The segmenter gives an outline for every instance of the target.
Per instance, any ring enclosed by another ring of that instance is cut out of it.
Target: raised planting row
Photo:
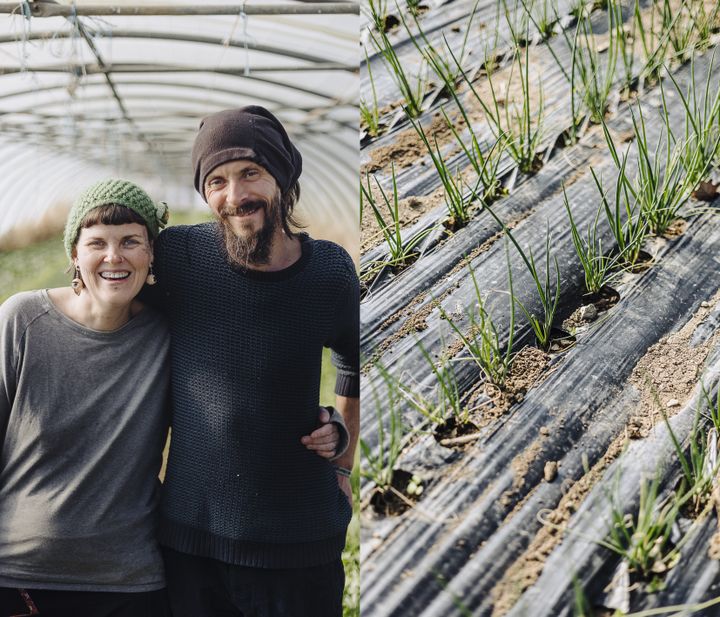
[[[586,495],[582,501],[569,507],[566,497],[555,510],[542,511],[538,518],[546,525],[531,541],[534,551],[524,553],[509,570],[513,574],[494,589],[496,598],[516,599],[529,582],[534,582],[506,614],[548,616],[582,614],[602,614],[600,606],[625,612],[683,604],[703,615],[717,615],[720,602],[718,559],[718,522],[716,511],[720,478],[717,459],[718,431],[718,379],[720,375],[720,347],[714,334],[711,354],[704,367],[702,380],[689,400],[666,413],[678,413],[667,421],[659,420],[646,438],[631,443],[597,479],[591,477],[582,490]]]
[[[630,94],[648,81],[648,63],[621,47],[636,26],[628,25],[631,20],[654,22],[655,4],[643,9],[639,3],[634,13],[612,4],[607,12],[583,10],[577,20],[557,36],[538,47],[504,47],[492,70],[478,57],[471,68],[463,68],[457,81],[445,83],[442,96],[420,120],[406,119],[403,128],[377,140],[363,149],[364,168],[373,174],[364,178],[363,243],[362,274],[368,293],[374,293],[398,271],[414,262],[419,255],[432,250],[442,238],[474,218],[479,210],[478,197],[490,203],[509,189],[519,190],[525,176],[517,177],[517,170],[531,172],[557,154],[559,145],[575,141],[592,117],[597,121],[611,101]],[[515,18],[510,13],[501,17],[499,25],[487,29],[497,31]],[[414,226],[405,225],[429,209],[433,211]],[[582,97],[590,90],[594,91],[595,103]],[[619,70],[619,54],[623,59],[623,71]],[[708,45],[712,38],[709,34],[702,41]]]
[[[502,615],[519,606],[525,588],[542,591],[543,562],[556,546],[542,535],[566,522],[557,512],[571,491],[569,515],[584,504],[628,437],[645,438],[650,423],[663,424],[662,415],[652,411],[656,390],[660,408],[673,412],[686,408],[708,352],[714,345],[715,321],[708,319],[720,281],[714,257],[720,244],[712,180],[720,143],[719,70],[709,53],[676,70],[638,102],[620,104],[619,113],[593,128],[522,182],[521,189],[489,204],[473,192],[479,207],[470,220],[368,295],[362,306],[364,368],[362,437],[363,443],[362,599],[364,615]],[[568,609],[568,592],[580,604],[606,602],[594,586],[612,569],[610,553],[592,549],[601,565],[591,577],[560,587],[557,602],[542,615]],[[676,453],[655,487],[660,499],[669,499],[681,457]],[[623,512],[648,491],[631,482],[615,503]],[[665,380],[649,388],[644,381],[662,372],[657,363],[667,353],[678,357]],[[634,582],[662,585],[661,571],[656,579],[630,565],[626,570]],[[636,606],[650,605],[643,586],[632,598]],[[537,518],[541,510],[551,511],[553,520]],[[694,331],[704,332],[702,341],[692,341]],[[663,565],[672,572],[677,555]]]

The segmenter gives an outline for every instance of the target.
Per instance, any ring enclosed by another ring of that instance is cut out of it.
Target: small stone
[[[558,465],[556,461],[546,461],[544,468],[544,479],[548,482],[552,482],[557,476]]]
[[[579,312],[579,316],[582,321],[588,322],[593,321],[597,318],[598,314],[597,309],[594,304],[588,304],[580,307]]]
[[[702,301],[704,302],[701,302],[701,307],[706,308],[708,308],[712,305],[708,302],[706,301]]]
[[[667,401],[666,406],[667,407],[669,408],[678,407],[681,405],[680,401],[676,399],[671,399]]]
[[[544,436],[548,436],[550,433],[549,427],[543,426],[539,429],[540,434]]]

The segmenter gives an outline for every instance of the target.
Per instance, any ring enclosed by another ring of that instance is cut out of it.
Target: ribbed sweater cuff
[[[360,379],[358,374],[346,374],[339,370],[338,370],[336,375],[335,394],[341,396],[353,398],[358,398],[360,391]]]
[[[161,545],[183,553],[215,559],[230,564],[261,568],[292,568],[309,567],[331,562],[340,557],[345,544],[345,533],[328,539],[302,543],[264,543],[250,542],[221,537],[206,531],[163,519],[159,530],[159,541]]]

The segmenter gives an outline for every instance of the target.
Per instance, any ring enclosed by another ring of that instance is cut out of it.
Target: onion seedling
[[[410,118],[410,122],[423,142],[435,167],[445,192],[445,203],[449,214],[448,227],[455,230],[466,225],[470,218],[470,198],[465,197],[464,183],[458,165],[453,175],[442,155],[436,137],[434,137],[434,149],[420,123]],[[471,192],[475,196],[477,187]]]
[[[672,31],[682,14],[681,11],[677,11],[674,16],[669,19],[665,17],[659,2],[653,2],[650,7],[649,29],[643,21],[640,0],[635,0],[634,12],[635,32],[640,40],[645,58],[645,63],[640,75],[643,80],[650,81],[659,81],[660,73],[669,55],[671,45],[670,40]]]
[[[546,41],[553,37],[555,25],[558,20],[557,6],[553,0],[541,0],[541,6],[534,20],[531,13],[530,16],[539,33],[542,40]]]
[[[486,72],[492,99],[491,105],[484,101],[465,72],[461,70],[461,74],[472,94],[484,111],[491,130],[496,140],[504,139],[507,151],[523,172],[536,171],[538,164],[538,151],[542,135],[543,113],[544,113],[542,88],[539,87],[538,107],[534,119],[532,112],[533,104],[531,100],[529,72],[529,56],[528,47],[524,47],[524,62],[521,57],[520,49],[516,48],[502,105],[497,95],[491,71]],[[511,101],[511,86],[516,63],[518,67],[518,73],[522,99],[519,107],[515,101]]]
[[[469,333],[465,334],[459,326],[441,309],[441,315],[459,336],[472,359],[477,365],[485,379],[499,387],[503,387],[514,357],[513,350],[513,342],[515,326],[515,314],[514,301],[510,302],[510,324],[507,344],[503,347],[496,327],[490,315],[487,311],[471,264],[467,262],[474,287],[476,304],[468,313],[470,325]],[[513,299],[512,276],[511,269],[508,262],[509,295]]]
[[[692,13],[694,28],[697,36],[696,47],[701,50],[707,49],[710,44],[712,34],[716,32],[720,27],[720,3],[715,2],[709,12],[706,6],[704,0],[695,0],[688,9]]]
[[[594,617],[594,613],[591,605],[577,576],[573,576],[572,582],[573,586],[574,608],[573,617]]]
[[[375,26],[380,31],[384,31],[386,28],[386,24],[388,13],[387,4],[387,0],[368,0],[366,12]]]
[[[534,282],[542,310],[542,316],[538,317],[528,311],[526,307],[512,294],[512,301],[518,304],[528,320],[539,347],[547,351],[550,347],[552,340],[552,328],[560,297],[560,273],[557,258],[553,257],[555,269],[555,281],[551,284],[550,265],[550,240],[549,225],[546,232],[545,255],[545,273],[543,278],[538,272],[535,260],[531,250],[527,253],[522,249],[510,230],[494,212],[486,205],[484,210],[488,212],[502,228],[507,237],[517,249]]]
[[[669,71],[668,76],[671,80],[685,110],[685,128],[683,146],[681,153],[683,166],[689,177],[688,181],[692,188],[696,188],[699,182],[704,179],[720,153],[720,87],[716,87],[714,96],[711,92],[711,84],[714,61],[714,55],[707,74],[703,93],[699,102],[697,92],[694,61],[691,60],[689,88],[685,94]],[[661,91],[665,102],[663,86],[661,82]]]
[[[680,506],[690,501],[692,513],[698,514],[706,503],[709,498],[713,488],[713,483],[718,470],[717,457],[716,448],[713,461],[710,454],[713,450],[709,442],[714,438],[717,445],[717,431],[714,429],[710,431],[704,430],[700,423],[700,405],[697,409],[689,437],[689,451],[687,456],[671,426],[664,407],[658,402],[666,426],[681,466],[683,477],[678,491]]]
[[[601,203],[605,213],[608,224],[616,242],[621,261],[625,266],[634,267],[639,258],[643,242],[647,234],[648,228],[647,223],[643,217],[637,199],[626,172],[628,153],[624,153],[621,161],[607,126],[602,121],[602,125],[609,151],[618,170],[611,204],[601,181],[591,166],[590,170],[600,195]]]
[[[572,45],[572,73],[574,86],[576,73],[581,85],[580,94],[589,113],[592,122],[599,123],[604,116],[608,106],[609,96],[613,86],[615,73],[620,47],[618,28],[622,28],[622,20],[618,21],[618,16],[615,10],[607,10],[609,42],[605,62],[602,62],[588,14],[583,11],[578,20]],[[577,113],[573,105],[573,121],[576,121]],[[575,92],[573,87],[573,103]]]
[[[663,0],[659,5],[659,9],[661,17],[661,26],[663,31],[667,33],[668,40],[674,52],[674,58],[681,63],[692,53],[692,46],[693,30],[687,10],[687,6],[684,0],[678,6],[671,7],[669,0]]]
[[[693,178],[707,171],[693,168],[689,174],[684,167],[689,161],[682,158],[686,147],[683,143],[673,143],[672,135],[663,93],[663,104],[665,123],[665,129],[661,134],[652,153],[648,142],[642,108],[638,106],[639,114],[637,118],[631,110],[632,121],[635,134],[635,142],[638,154],[638,172],[634,183],[628,187],[640,206],[642,215],[652,233],[660,235],[666,232],[672,222],[677,218],[679,211],[689,198],[693,188],[696,183]],[[692,161],[694,167],[703,163],[696,158]]]
[[[398,88],[405,102],[405,111],[410,118],[417,118],[422,113],[422,102],[424,97],[427,80],[426,72],[427,66],[424,58],[415,79],[415,84],[411,86],[411,79],[407,74],[384,30],[378,22],[379,16],[373,13],[378,33],[368,31],[374,46],[383,59],[390,75]]]
[[[720,432],[720,387],[718,390],[716,396],[715,401],[712,401],[710,395],[704,387],[704,384],[702,387],[702,393],[708,412],[712,424],[716,431]]]
[[[584,284],[587,293],[594,294],[599,292],[601,288],[609,282],[613,270],[620,258],[619,254],[612,257],[605,254],[602,244],[602,239],[598,234],[598,225],[602,207],[598,208],[594,221],[587,227],[586,238],[581,235],[574,221],[564,185],[563,186],[563,198],[571,229],[571,235],[575,249],[584,273]]]
[[[392,194],[390,198],[375,177],[374,179],[390,216],[387,220],[381,208],[376,202],[371,189],[369,173],[366,177],[366,187],[361,183],[361,210],[365,201],[370,205],[385,242],[388,249],[388,256],[382,259],[374,261],[367,265],[362,274],[363,280],[367,281],[371,279],[386,267],[400,269],[410,264],[418,255],[418,244],[431,232],[432,228],[422,230],[413,234],[408,238],[404,240],[401,229],[398,192],[394,164],[391,166],[392,188]]]
[[[623,75],[621,89],[621,95],[628,99],[637,81],[637,77],[635,74],[635,52],[636,32],[637,26],[635,20],[631,18],[632,26],[626,29],[623,19],[622,6],[620,0],[611,0],[608,10],[614,13],[614,19],[617,26],[617,34],[619,55],[623,63]]]
[[[420,0],[406,0],[406,5],[409,11],[416,20],[419,14],[420,4]],[[402,17],[402,11],[398,8],[398,14]],[[396,5],[397,7],[397,2]]]
[[[467,43],[478,4],[480,0],[476,0],[470,13],[468,20],[463,28],[464,34],[460,47],[460,51],[457,56],[453,53],[444,33],[442,33],[442,39],[448,54],[432,44],[423,30],[415,13],[410,12],[418,32],[418,36],[414,36],[402,12],[398,10],[402,24],[407,32],[410,40],[417,50],[444,84],[448,92],[454,91],[468,51]]]
[[[674,52],[674,58],[681,63],[693,58],[696,49],[703,49],[707,47],[714,27],[717,27],[718,6],[717,2],[711,11],[707,11],[704,0],[682,0],[679,7],[667,0],[663,0],[660,6],[662,30],[666,35]]]
[[[441,112],[447,126],[452,133],[457,143],[467,157],[477,176],[478,186],[482,186],[482,192],[480,196],[482,203],[491,202],[503,192],[498,173],[501,158],[505,148],[505,141],[504,137],[496,139],[494,144],[488,149],[485,144],[481,144],[466,112],[457,95],[453,91],[453,96],[463,117],[469,134],[469,141],[461,135],[453,122],[441,106]]]
[[[615,501],[611,499],[611,527],[609,539],[598,541],[601,545],[611,550],[627,561],[630,571],[646,579],[650,579],[664,573],[676,565],[680,556],[680,547],[672,543],[670,539],[673,526],[678,518],[680,505],[674,494],[662,499],[658,494],[660,480],[656,477],[649,481],[643,478],[640,488],[640,500],[637,514],[625,514]]]
[[[360,439],[360,444],[363,456],[360,472],[362,476],[370,480],[381,493],[391,490],[394,471],[402,449],[405,430],[398,407],[399,395],[391,377],[383,367],[378,366],[386,384],[388,397],[385,403],[381,404],[376,392],[374,392],[378,431],[378,444],[375,452],[364,439]],[[388,416],[389,426],[385,428],[384,415]]]
[[[450,362],[446,360],[437,365],[425,349],[421,347],[421,350],[433,373],[437,382],[437,402],[434,409],[436,417],[441,418],[440,424],[446,422],[453,417],[457,425],[464,425],[468,423],[470,411],[461,403],[461,395],[455,375]]]
[[[501,0],[505,21],[508,27],[514,48],[528,47],[530,41],[529,30],[529,22],[531,18],[530,12],[526,10],[519,10],[520,5],[524,8],[523,0],[515,0],[512,10],[508,7],[508,0]]]
[[[363,124],[368,134],[372,137],[376,137],[379,132],[379,115],[377,97],[372,71],[366,49],[365,54],[366,66],[371,87],[372,101],[368,103],[361,95],[359,105],[362,124]]]
[[[498,173],[501,159],[506,147],[506,139],[504,135],[496,138],[492,146],[488,149],[481,142],[477,135],[465,108],[465,107],[453,88],[450,93],[463,118],[469,134],[469,141],[461,135],[454,123],[448,116],[445,109],[441,107],[441,112],[447,126],[452,133],[456,141],[467,157],[477,176],[478,182],[477,188],[481,185],[483,189],[480,198],[483,203],[492,201],[503,192]],[[447,48],[456,65],[460,67],[460,61],[456,59],[452,51]]]

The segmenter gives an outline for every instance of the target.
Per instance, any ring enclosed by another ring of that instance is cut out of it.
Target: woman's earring
[[[84,287],[84,284],[81,277],[80,271],[78,266],[76,264],[75,269],[75,278],[72,279],[71,283],[71,287],[75,294],[79,296],[81,292]]]
[[[151,286],[156,284],[157,280],[155,275],[153,272],[152,268],[152,264],[150,264],[149,268],[149,272],[146,279],[146,284]]]

